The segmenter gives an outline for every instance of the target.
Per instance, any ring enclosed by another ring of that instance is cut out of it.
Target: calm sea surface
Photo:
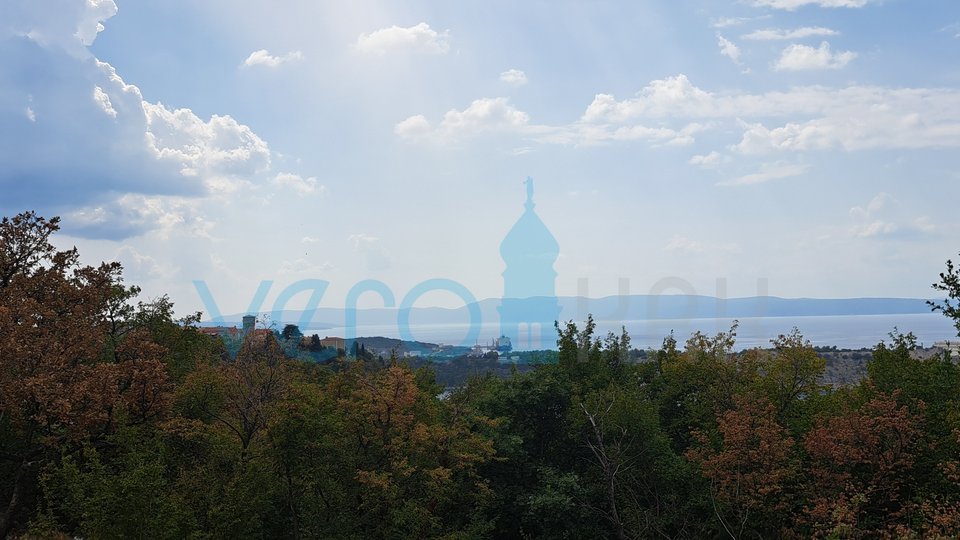
[[[762,317],[739,318],[736,349],[770,345],[770,340],[797,327],[814,345],[847,348],[873,347],[882,340],[890,341],[888,334],[896,327],[903,333],[910,332],[917,336],[919,343],[929,346],[935,341],[957,339],[957,334],[950,320],[937,313],[924,314],[839,316]],[[677,319],[614,321],[597,321],[597,334],[603,336],[610,330],[619,333],[621,325],[626,327],[635,348],[659,348],[664,338],[672,329],[680,345],[695,331],[711,334],[729,330],[734,319],[728,318],[704,318],[699,319]],[[417,341],[459,345],[468,333],[468,324],[447,324],[443,325],[413,325],[410,330]],[[396,325],[357,326],[356,335],[400,338]],[[486,323],[480,327],[480,343],[488,342],[500,334],[499,323]],[[345,328],[324,328],[305,332],[333,336],[344,336]],[[542,340],[554,349],[555,333],[551,327]]]

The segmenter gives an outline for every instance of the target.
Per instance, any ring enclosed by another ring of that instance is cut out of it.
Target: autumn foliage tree
[[[50,242],[50,236],[59,229],[57,218],[47,220],[31,212],[0,220],[0,427],[5,433],[1,452],[3,476],[13,480],[0,486],[5,501],[0,512],[0,538],[6,535],[20,516],[19,509],[33,493],[39,468],[53,455],[81,442],[97,444],[122,424],[151,421],[163,412],[167,397],[166,370],[160,358],[163,351],[137,331],[111,343],[113,354],[104,354],[113,330],[107,316],[124,290],[119,263],[104,263],[94,267],[81,265],[77,249],[57,250]]]
[[[734,396],[734,408],[719,413],[717,419],[719,436],[715,442],[704,432],[694,431],[694,438],[697,444],[688,449],[686,455],[690,460],[698,464],[710,485],[710,494],[715,514],[724,532],[732,538],[777,536],[780,532],[779,517],[789,505],[785,495],[797,471],[793,453],[794,441],[777,421],[777,408],[765,398],[756,399],[743,396]]]
[[[346,427],[347,462],[355,477],[345,486],[355,502],[346,501],[356,507],[355,521],[365,533],[377,536],[401,533],[415,538],[454,532],[447,527],[455,523],[459,530],[483,531],[487,526],[476,512],[465,512],[451,521],[455,508],[480,508],[491,495],[488,484],[478,473],[478,467],[493,456],[493,444],[482,435],[482,429],[490,421],[461,403],[451,403],[452,407],[442,406],[420,386],[430,381],[418,381],[410,368],[394,365],[372,375],[356,369],[333,381],[339,407],[345,413]]]
[[[812,530],[820,534],[847,535],[852,533],[882,535],[894,534],[897,525],[904,522],[912,507],[916,481],[913,475],[919,437],[923,428],[921,418],[897,402],[897,391],[892,394],[878,392],[859,407],[849,409],[834,417],[822,419],[806,436],[804,445],[810,459],[807,516]]]
[[[0,536],[107,538],[667,538],[869,537],[954,538],[960,533],[960,369],[948,355],[919,350],[914,335],[896,332],[874,348],[861,382],[840,385],[824,378],[825,359],[797,330],[777,337],[768,348],[735,349],[737,326],[711,336],[696,331],[681,350],[671,332],[660,351],[637,351],[626,332],[597,337],[595,322],[557,324],[557,364],[516,367],[508,377],[477,374],[459,388],[437,385],[433,369],[374,358],[358,347],[354,355],[323,363],[304,353],[301,336],[288,325],[285,340],[266,328],[241,334],[229,343],[199,331],[200,313],[175,320],[169,297],[139,300],[139,288],[124,283],[118,263],[83,266],[75,249],[57,250],[50,241],[60,222],[27,213],[0,221]],[[952,300],[957,271],[949,262],[941,283]],[[940,310],[953,314],[949,301]]]

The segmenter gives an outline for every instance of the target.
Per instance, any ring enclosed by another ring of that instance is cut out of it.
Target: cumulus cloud
[[[187,108],[174,108],[144,100],[139,87],[125,82],[112,66],[93,57],[88,48],[109,17],[116,13],[116,6],[111,0],[59,0],[43,3],[26,0],[12,0],[0,6],[0,59],[17,72],[45,74],[41,77],[0,78],[0,95],[27,95],[28,107],[11,102],[0,103],[0,120],[7,129],[0,131],[0,145],[7,150],[0,155],[0,187],[4,192],[0,210],[18,211],[25,207],[64,215],[64,229],[70,234],[116,239],[153,230],[168,231],[175,227],[184,234],[203,236],[211,225],[199,215],[197,201],[254,184],[267,182],[277,174],[271,172],[272,153],[266,142],[245,125],[228,116],[215,115],[204,120]]]
[[[223,180],[249,178],[269,170],[272,155],[267,144],[248,127],[227,116],[214,115],[207,121],[202,120],[189,109],[168,109],[161,103],[155,104],[144,102],[143,107],[147,122],[146,138],[148,146],[158,160],[167,160],[178,165],[183,176],[201,178],[208,188],[223,186]]]
[[[117,111],[113,108],[111,100],[105,91],[99,86],[95,86],[94,91],[94,101],[103,109],[104,113],[113,118],[117,118]]]
[[[774,66],[775,70],[793,71],[806,70],[839,69],[844,67],[851,61],[857,57],[857,53],[849,51],[832,52],[829,43],[823,41],[818,48],[800,44],[791,44],[783,50],[781,56]]]
[[[897,148],[910,149],[955,147],[960,146],[960,99],[956,92],[925,90],[887,90],[867,87],[824,93],[823,97],[837,100],[819,117],[804,121],[788,122],[781,126],[770,128],[761,123],[743,124],[745,130],[741,141],[733,147],[743,154],[761,154],[778,151],[798,151],[821,150],[837,148],[850,151],[880,148]]]
[[[428,135],[432,129],[429,121],[422,115],[414,115],[398,123],[394,128],[394,133],[403,138],[410,139],[420,139]]]
[[[718,103],[711,94],[693,85],[686,76],[682,75],[653,81],[638,93],[637,97],[619,101],[611,94],[597,94],[580,119],[586,122],[606,122],[619,123],[642,117],[659,118],[667,116],[704,117],[717,115]]]
[[[767,41],[786,40],[801,39],[813,36],[832,36],[839,35],[839,32],[825,27],[803,27],[790,30],[771,28],[758,30],[741,36],[742,39],[748,40]]]
[[[245,67],[250,67],[259,66],[273,68],[280,66],[281,64],[298,62],[303,59],[303,55],[301,51],[297,50],[289,52],[283,55],[271,55],[266,49],[261,49],[251,53],[240,66]]]
[[[688,163],[705,169],[709,169],[717,167],[722,164],[730,161],[730,157],[722,154],[716,151],[712,151],[707,154],[695,155],[688,160]]]
[[[91,55],[87,48],[104,28],[103,22],[117,14],[117,6],[113,0],[53,0],[45,2],[38,2],[30,0],[9,0],[0,5],[0,35],[23,37],[41,46],[61,50],[73,56],[88,59]]]
[[[718,45],[721,54],[727,57],[737,65],[741,65],[740,56],[741,53],[737,45],[725,38],[721,34],[717,33]]]
[[[515,69],[511,69],[501,73],[499,77],[501,81],[518,86],[526,84],[528,81],[526,75],[522,70]]]
[[[279,173],[270,181],[276,186],[291,189],[302,194],[312,193],[316,191],[324,192],[325,188],[323,185],[318,185],[316,178],[312,177],[304,178],[299,175],[291,173]]]
[[[927,216],[911,217],[906,214],[899,200],[885,192],[880,192],[872,198],[866,206],[856,206],[851,208],[849,213],[854,223],[849,232],[854,236],[860,238],[902,238],[907,239],[934,233],[936,228]]]
[[[441,143],[453,142],[466,138],[490,133],[519,135],[542,143],[584,146],[617,141],[631,141],[640,140],[659,145],[687,145],[694,142],[694,135],[707,127],[695,122],[675,129],[661,126],[652,126],[636,123],[612,122],[585,118],[567,125],[554,126],[530,124],[528,114],[511,105],[508,99],[503,97],[475,99],[465,110],[451,109],[435,126],[423,115],[411,116],[395,125],[394,132],[400,137],[410,141]]]
[[[728,147],[736,153],[746,154],[837,149],[852,151],[880,148],[950,148],[960,146],[960,91],[950,89],[896,88],[873,86],[852,86],[841,88],[802,86],[783,91],[756,93],[733,91],[715,93],[696,87],[684,74],[650,82],[634,96],[620,100],[610,94],[597,94],[579,119],[564,125],[546,125],[533,123],[528,114],[514,107],[504,98],[486,98],[475,101],[464,110],[450,110],[436,125],[422,115],[408,117],[393,128],[397,135],[408,140],[444,142],[484,132],[511,134],[544,144],[587,145],[621,141],[643,141],[653,145],[683,145],[692,143],[697,134],[711,130],[738,131],[743,136]],[[691,164],[702,166],[710,162],[692,160]]]
[[[209,238],[211,223],[200,214],[196,200],[179,197],[147,196],[138,194],[124,194],[116,197],[106,197],[99,203],[87,205],[68,211],[63,217],[65,233],[75,236],[119,240],[153,231],[163,237],[169,236],[174,231],[188,236]]]
[[[869,2],[877,0],[753,0],[753,5],[757,7],[768,7],[790,11],[793,11],[801,7],[810,5],[828,8],[860,8],[866,6]]]
[[[890,88],[874,86],[853,86],[835,89],[819,86],[796,87],[789,90],[756,94],[740,92],[712,93],[695,86],[683,74],[650,83],[634,97],[620,100],[609,94],[598,94],[583,114],[581,121],[591,123],[622,124],[650,122],[697,122],[708,127],[712,125],[708,120],[722,126],[724,121],[735,121],[743,131],[742,140],[732,148],[742,153],[757,154],[775,151],[831,149],[858,150],[877,148],[940,148],[960,146],[960,92],[948,89]],[[786,119],[784,124],[770,126],[769,122],[782,122]]]
[[[722,186],[737,186],[757,184],[779,179],[792,177],[801,175],[809,169],[809,165],[795,164],[788,164],[779,163],[775,164],[762,166],[760,171],[741,176],[730,180],[721,182],[716,185]]]
[[[393,131],[403,138],[410,140],[431,139],[438,142],[450,141],[462,137],[491,132],[523,132],[527,126],[530,117],[525,113],[510,105],[507,98],[500,97],[496,98],[485,98],[474,100],[465,110],[450,109],[435,127],[422,115],[412,116],[398,123]]]
[[[510,105],[507,98],[476,99],[464,111],[451,110],[446,113],[441,123],[441,127],[453,131],[482,131],[517,128],[526,125],[529,119],[527,113],[521,111]]]
[[[391,52],[407,51],[436,54],[446,54],[449,50],[449,31],[438,32],[434,30],[425,21],[414,26],[408,27],[393,26],[377,30],[368,34],[362,34],[357,38],[356,49],[364,53],[382,55]]]

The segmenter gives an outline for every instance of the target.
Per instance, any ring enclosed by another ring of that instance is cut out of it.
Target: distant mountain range
[[[625,295],[593,299],[581,297],[556,297],[561,309],[560,320],[583,321],[589,313],[598,321],[615,321],[673,319],[776,317],[903,314],[929,313],[930,309],[925,299],[909,298],[857,298],[835,299],[787,298],[764,296],[727,299],[700,295]],[[470,321],[468,308],[464,306],[452,309],[435,307],[411,308],[410,325],[437,325],[466,323]],[[358,326],[393,325],[397,324],[398,308],[369,308],[356,310]],[[344,326],[345,312],[343,308],[322,307],[317,309],[305,327],[314,330]],[[501,303],[501,299],[488,299],[477,302],[484,323],[499,320],[497,308]],[[300,323],[304,311],[286,310],[277,317],[272,317],[277,324]],[[239,325],[244,313],[224,316],[224,325]],[[274,315],[269,312],[262,312],[257,315]]]

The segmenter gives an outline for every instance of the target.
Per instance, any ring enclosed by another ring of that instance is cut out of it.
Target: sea
[[[773,339],[782,334],[789,334],[794,327],[815,346],[849,349],[872,348],[882,341],[891,342],[890,334],[895,331],[916,335],[918,344],[929,347],[936,341],[947,340],[960,341],[951,320],[938,313],[915,314],[851,315],[772,317],[745,317],[737,319],[736,350],[758,347],[768,347]],[[643,349],[658,349],[671,331],[680,346],[696,331],[710,335],[731,330],[735,318],[695,318],[691,319],[663,319],[612,321],[596,321],[596,335],[604,336],[609,332],[619,333],[624,327],[630,336],[632,347]],[[465,324],[433,324],[411,325],[410,330],[414,340],[428,343],[471,346],[476,343],[463,343],[471,328]],[[356,336],[401,338],[397,325],[357,325]],[[485,344],[500,335],[499,323],[492,322],[481,324],[478,344]],[[555,348],[555,329],[547,328],[542,338],[540,347],[525,347],[514,338],[514,348],[520,350],[531,348]],[[343,337],[347,333],[344,327],[326,327],[314,330],[308,328],[304,333]]]

